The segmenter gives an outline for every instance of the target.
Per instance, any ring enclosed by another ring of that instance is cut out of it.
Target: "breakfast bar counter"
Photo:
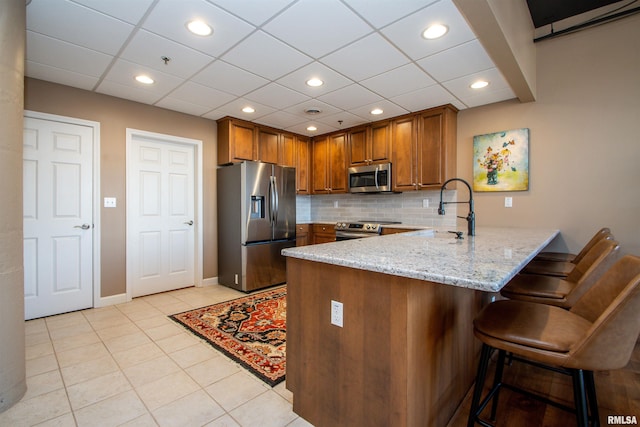
[[[315,426],[445,426],[473,383],[479,346],[473,335],[472,321],[493,292],[497,292],[558,234],[558,230],[519,228],[478,228],[475,236],[462,235],[463,240],[446,231],[426,230],[287,249],[282,252],[287,258],[287,387],[293,394],[293,410]],[[332,302],[342,303],[342,326],[332,325]]]

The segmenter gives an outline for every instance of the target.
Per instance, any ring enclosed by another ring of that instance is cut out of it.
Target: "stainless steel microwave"
[[[383,163],[363,166],[349,167],[348,172],[349,193],[367,193],[392,192],[392,167],[391,163]]]

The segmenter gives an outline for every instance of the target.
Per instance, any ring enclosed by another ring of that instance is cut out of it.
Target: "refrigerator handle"
[[[275,201],[274,194],[275,187],[274,189],[274,177],[270,175],[269,180],[269,220],[272,225],[273,225],[274,221]]]
[[[276,176],[272,176],[273,180],[274,203],[273,222],[276,223],[278,218],[279,208],[279,196]]]

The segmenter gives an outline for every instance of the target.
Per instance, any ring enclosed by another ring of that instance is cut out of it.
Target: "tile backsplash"
[[[446,204],[446,215],[442,216],[437,213],[440,196],[440,190],[397,193],[373,194],[337,194],[327,195],[297,196],[296,200],[297,222],[328,222],[364,220],[375,220],[398,221],[406,225],[413,225],[439,227],[458,227],[462,230],[467,224],[462,220],[457,221],[456,215],[458,204]],[[455,201],[457,190],[445,190],[443,194],[444,201]],[[466,216],[468,209],[467,204],[460,204],[461,216]]]

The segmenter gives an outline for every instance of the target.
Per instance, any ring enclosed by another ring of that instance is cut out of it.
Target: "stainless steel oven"
[[[336,237],[336,241],[340,241],[364,238],[377,236],[381,234],[383,226],[389,224],[399,224],[399,222],[393,221],[375,221],[361,220],[363,221],[349,222],[339,222],[335,224]]]

